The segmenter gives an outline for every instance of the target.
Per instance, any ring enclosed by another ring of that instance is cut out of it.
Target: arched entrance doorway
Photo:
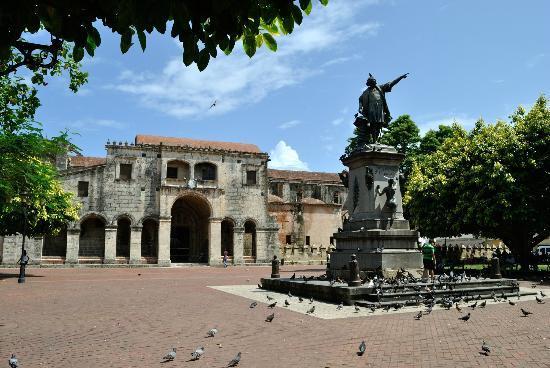
[[[79,251],[79,257],[104,257],[105,243],[105,222],[100,217],[90,216],[81,222],[80,228]]]
[[[130,245],[131,227],[131,223],[129,219],[125,217],[122,217],[117,220],[117,226],[116,249],[116,257],[124,257],[128,258],[130,255]]]
[[[245,222],[244,227],[245,232],[244,237],[243,256],[246,257],[252,257],[252,258],[256,257],[256,225],[253,221],[249,220]]]
[[[67,238],[67,227],[65,226],[55,235],[45,235],[44,240],[42,254],[43,257],[60,257],[65,258],[66,254]]]
[[[153,219],[146,219],[143,223],[141,238],[141,256],[147,258],[156,258],[158,254],[158,222]]]
[[[208,262],[209,252],[209,242],[208,235],[210,211],[209,205],[204,199],[194,196],[186,196],[177,200],[172,207],[171,212],[170,257],[171,263],[192,262],[197,262],[204,263]]]

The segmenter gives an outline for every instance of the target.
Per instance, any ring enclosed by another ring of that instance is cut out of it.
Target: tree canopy
[[[35,87],[28,85],[21,76],[0,76],[0,235],[22,234],[24,227],[27,235],[32,236],[54,233],[70,221],[76,220],[78,207],[72,202],[72,195],[64,192],[57,178],[58,174],[54,164],[56,157],[76,148],[70,143],[67,131],[51,138],[45,138],[39,123],[35,121],[35,115],[40,104]],[[58,75],[65,71],[69,73],[70,82],[69,87],[76,92],[81,85],[86,82],[87,74],[79,70],[81,65],[70,58],[67,47],[60,56],[59,63],[47,72],[36,69],[31,79],[37,84],[47,85],[46,74]]]
[[[278,48],[274,36],[292,33],[295,24],[301,24],[304,14],[309,15],[312,9],[312,0],[203,0],[199,1],[177,0],[142,0],[138,1],[122,0],[81,0],[77,1],[55,0],[37,0],[21,1],[7,0],[0,2],[0,75],[7,75],[23,65],[33,70],[40,68],[52,68],[57,62],[65,41],[74,44],[72,54],[75,61],[80,61],[86,53],[93,57],[96,48],[101,45],[101,36],[96,26],[100,22],[111,31],[120,35],[120,51],[125,54],[137,40],[142,49],[146,50],[147,36],[155,30],[163,35],[168,31],[171,37],[183,43],[183,62],[188,66],[195,63],[200,71],[205,69],[211,57],[216,58],[218,49],[227,54],[231,53],[237,41],[242,40],[244,50],[250,58],[263,43],[273,52]],[[50,44],[39,44],[26,41],[22,38],[25,33],[37,33],[42,27],[50,36]],[[9,58],[14,50],[18,55],[18,59]],[[319,0],[321,4],[327,5],[328,0]]]
[[[418,157],[413,166],[408,190],[404,198],[413,221],[425,236],[456,236],[462,234],[471,234],[500,239],[526,264],[531,248],[550,235],[550,112],[545,96],[541,96],[529,112],[520,107],[511,117],[511,122],[500,121],[495,124],[487,124],[480,120],[472,131],[468,132],[456,125],[450,127],[451,136],[442,142],[435,152]]]

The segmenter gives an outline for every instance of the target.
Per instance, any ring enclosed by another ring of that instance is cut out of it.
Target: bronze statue
[[[390,82],[378,86],[376,80],[369,72],[369,77],[366,84],[368,86],[359,98],[359,111],[356,117],[354,124],[358,129],[358,146],[362,147],[367,144],[373,143],[377,143],[380,137],[381,129],[387,127],[392,118],[385,97],[385,93],[390,92],[398,82],[407,77],[408,73],[405,74]]]
[[[392,178],[387,178],[388,180],[388,186],[380,190],[380,186],[378,185],[375,187],[377,195],[382,196],[380,195],[386,194],[386,201],[385,205],[389,208],[392,213],[396,211],[397,205],[395,196],[397,187],[396,188],[396,183],[394,179]]]

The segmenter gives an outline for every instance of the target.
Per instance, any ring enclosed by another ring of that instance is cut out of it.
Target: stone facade
[[[327,255],[334,247],[333,235],[342,225],[342,203],[346,200],[347,190],[342,184],[338,174],[297,171],[274,170],[270,169],[268,174],[270,183],[269,196],[269,212],[275,217],[279,227],[279,239],[281,256],[286,263],[326,263]]]
[[[80,204],[80,221],[70,224],[57,236],[29,240],[27,247],[32,263],[99,264],[156,264],[165,266],[175,263],[207,263],[211,265],[221,264],[224,250],[228,250],[230,261],[236,264],[252,262],[266,262],[279,252],[278,226],[268,211],[268,182],[267,169],[268,155],[254,145],[137,135],[134,143],[106,142],[106,158],[76,157],[57,160],[63,186],[68,191],[73,193]],[[2,264],[15,264],[20,254],[20,237],[5,237],[0,244]]]

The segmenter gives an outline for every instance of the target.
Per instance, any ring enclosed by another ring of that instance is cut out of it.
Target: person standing
[[[227,268],[228,264],[227,262],[228,260],[228,251],[225,249],[223,253],[223,260],[224,268]]]
[[[422,246],[423,262],[424,269],[423,274],[423,280],[428,280],[429,276],[433,282],[435,279],[435,273],[434,273],[436,261],[435,260],[435,240],[432,238],[426,243]]]

